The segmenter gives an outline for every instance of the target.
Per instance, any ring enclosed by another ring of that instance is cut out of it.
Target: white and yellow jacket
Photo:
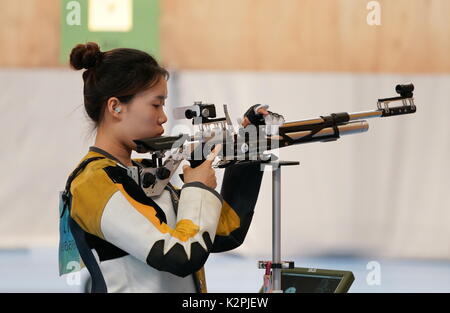
[[[84,263],[91,263],[89,269],[96,292],[207,292],[203,266],[211,252],[219,252],[231,250],[242,244],[251,222],[263,174],[258,163],[232,167],[225,170],[221,194],[199,182],[188,183],[178,190],[169,185],[160,196],[150,198],[146,196],[142,189],[128,176],[126,167],[106,152],[96,147],[91,147],[89,152],[80,162],[95,157],[103,157],[88,164],[71,183],[70,191],[72,196],[70,212],[74,224],[84,236],[87,248],[95,257],[95,262],[87,262],[77,241]],[[133,160],[137,167],[142,160]]]

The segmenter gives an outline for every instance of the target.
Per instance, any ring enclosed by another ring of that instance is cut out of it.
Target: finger
[[[210,155],[211,155],[212,160],[214,160],[219,154],[222,149],[222,144],[216,144],[213,150]]]
[[[248,118],[246,117],[244,117],[243,122],[242,120],[241,124],[244,128],[248,126],[250,124],[251,124]]]
[[[206,161],[204,162],[208,162],[208,166],[212,166],[211,165],[217,156],[220,152],[222,148],[222,144],[216,144],[215,147],[207,157]]]
[[[269,114],[270,113],[266,110],[269,108],[269,105],[263,104],[261,104],[257,106],[254,110],[256,114],[260,114],[264,116]]]
[[[269,114],[268,110],[265,108],[261,108],[257,110],[257,113],[262,114],[264,116]]]

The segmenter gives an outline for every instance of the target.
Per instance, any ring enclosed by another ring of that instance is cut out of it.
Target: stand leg
[[[273,217],[272,234],[272,246],[273,264],[281,264],[281,166],[277,166],[273,171],[272,198]],[[277,268],[273,268],[273,292],[281,292],[281,269]]]
[[[282,293],[281,284],[281,266],[288,265],[284,268],[294,268],[294,262],[282,262],[281,259],[281,167],[286,166],[299,165],[299,162],[295,161],[280,161],[278,162],[264,164],[272,167],[272,263],[275,267],[272,266],[272,292],[277,293]],[[267,265],[267,261],[261,261],[257,264],[259,268],[265,269]]]

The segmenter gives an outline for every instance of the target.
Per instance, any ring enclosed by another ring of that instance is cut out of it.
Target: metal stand
[[[299,165],[299,161],[278,161],[264,164],[266,166],[272,166],[272,243],[272,292],[283,292],[281,288],[281,268],[294,268],[294,262],[287,262],[281,261],[281,166],[288,166]],[[261,268],[265,268],[267,262],[260,261],[258,267]]]

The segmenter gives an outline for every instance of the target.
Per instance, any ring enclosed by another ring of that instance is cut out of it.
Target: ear
[[[120,119],[121,117],[121,113],[123,110],[123,106],[118,98],[114,97],[110,97],[107,101],[106,106],[106,111],[112,115],[112,116]]]

